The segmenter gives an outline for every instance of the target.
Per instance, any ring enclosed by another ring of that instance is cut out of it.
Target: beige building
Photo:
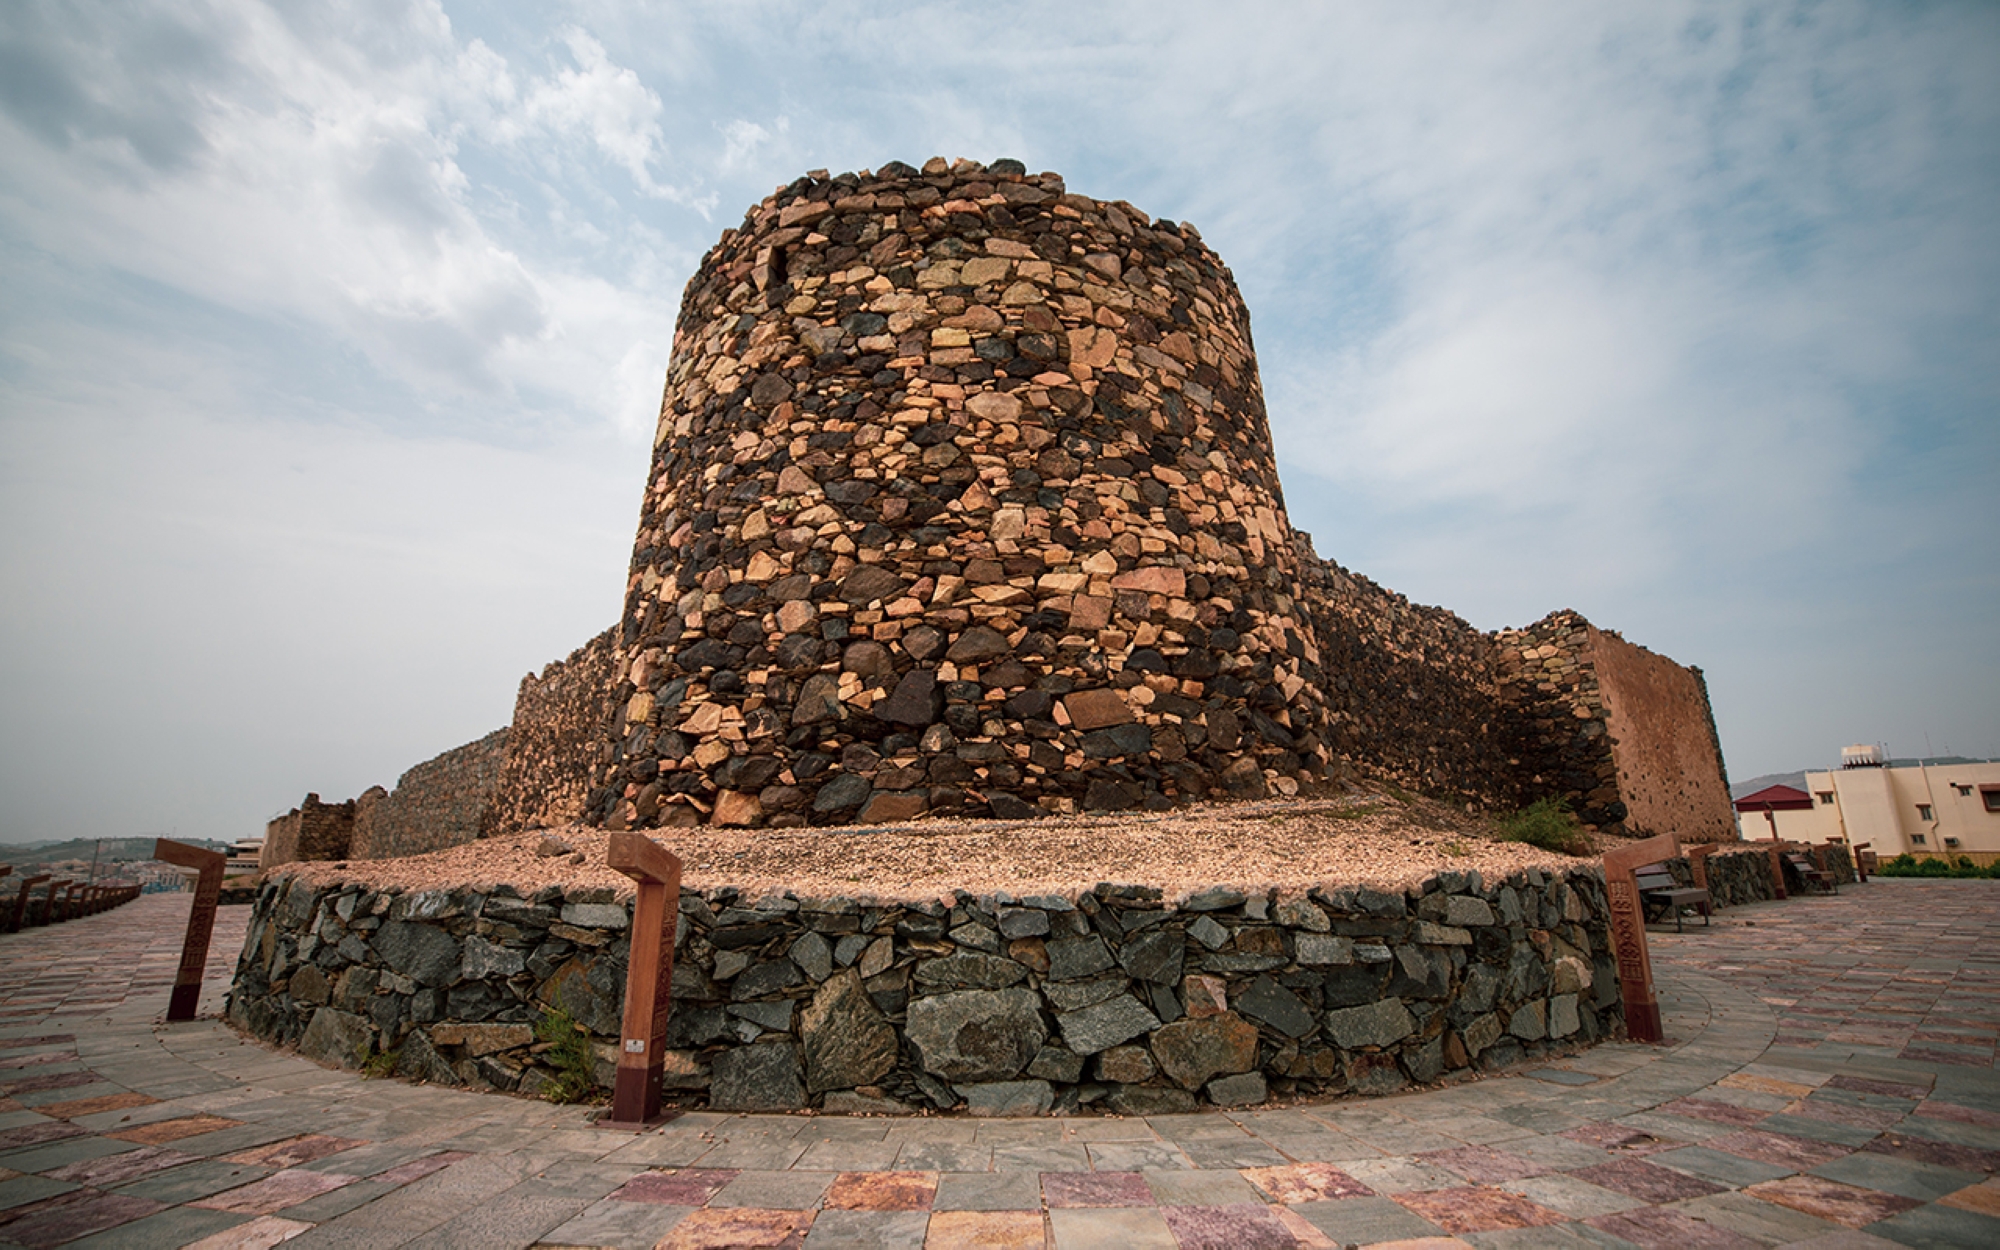
[[[1837,770],[1806,773],[1805,795],[1788,787],[1775,787],[1737,801],[1739,829],[1746,839],[1769,839],[1774,826],[1780,838],[1818,843],[1830,839],[1869,844],[1884,860],[1899,854],[1969,856],[1982,865],[2000,856],[2000,761],[1885,762],[1874,747],[1850,747],[1843,751],[1843,766]]]

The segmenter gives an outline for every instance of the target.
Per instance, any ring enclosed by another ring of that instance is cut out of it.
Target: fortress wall
[[[299,807],[268,823],[259,861],[260,869],[301,861],[335,861],[348,858],[354,833],[356,802],[351,800],[336,804],[324,804],[317,793],[309,793]]]
[[[1509,808],[1520,805],[1519,784],[1510,759],[1510,708],[1495,671],[1495,640],[1445,609],[1412,604],[1407,598],[1311,554],[1310,540],[1302,536],[1304,580],[1299,594],[1322,646],[1324,692],[1329,708],[1328,743],[1343,759],[1425,793],[1462,795],[1490,806]]]
[[[1605,724],[1615,764],[1618,794],[1628,810],[1624,822],[1633,834],[1677,833],[1683,842],[1734,842],[1739,836],[1705,684],[1699,669],[1682,666],[1611,633],[1590,627],[1590,644],[1605,708]]]
[[[530,673],[521,680],[497,788],[483,818],[480,837],[564,824],[583,818],[602,727],[608,714],[607,701],[616,675],[616,631],[608,629],[563,659],[546,665],[539,676]]]
[[[351,859],[379,859],[421,854],[471,841],[478,836],[482,819],[498,784],[510,732],[504,728],[414,766],[403,774],[393,791],[360,804],[360,812],[354,822]]]
[[[1257,796],[1317,771],[1326,759],[1317,638],[1292,596],[1302,573],[1285,519],[1245,309],[1228,271],[1190,228],[1066,192],[1057,176],[933,161],[923,173],[895,163],[872,178],[801,179],[758,206],[706,256],[683,303],[621,624],[620,677],[591,815],[615,825],[883,822],[930,813],[1032,814],[1036,811],[1159,806],[1212,791]]]

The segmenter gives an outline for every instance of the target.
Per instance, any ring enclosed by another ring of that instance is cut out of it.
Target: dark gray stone
[[[1108,1001],[1058,1016],[1058,1026],[1069,1049],[1079,1055],[1092,1055],[1158,1027],[1159,1022],[1152,1012],[1130,995],[1122,995]]]
[[[1206,1091],[1209,1100],[1218,1106],[1229,1107],[1253,1105],[1265,1101],[1268,1095],[1265,1079],[1261,1073],[1249,1072],[1220,1078],[1208,1084]]]
[[[1326,1033],[1335,1044],[1345,1049],[1353,1049],[1365,1046],[1390,1046],[1408,1036],[1415,1030],[1416,1022],[1401,999],[1389,998],[1374,1003],[1329,1011],[1326,1016]]]
[[[1164,1086],[1128,1086],[1118,1087],[1110,1091],[1105,1100],[1108,1107],[1119,1115],[1140,1116],[1185,1114],[1196,1110],[1197,1101],[1194,1095],[1179,1088]]]
[[[1127,940],[1119,951],[1118,962],[1126,971],[1139,980],[1158,985],[1176,985],[1182,976],[1185,951],[1184,935],[1178,928],[1164,927]]]
[[[489,976],[509,977],[526,969],[526,958],[524,953],[475,937],[465,939],[462,955],[462,976],[472,979],[482,979]]]
[[[1312,1034],[1316,1026],[1312,1012],[1298,996],[1280,985],[1268,976],[1259,976],[1248,989],[1234,998],[1235,1008],[1244,1015],[1267,1024],[1288,1037],[1299,1038]]]
[[[733,1004],[725,1010],[731,1016],[753,1022],[767,1032],[790,1032],[795,1004],[791,999],[775,1001]]]
[[[866,779],[851,773],[842,773],[820,788],[814,799],[813,808],[815,812],[823,814],[834,814],[851,811],[859,808],[873,795],[873,789]]]
[[[434,987],[447,986],[458,978],[461,960],[459,943],[434,925],[397,920],[387,923],[375,934],[372,944],[383,961],[390,967],[423,985]]]
[[[330,1007],[320,1007],[315,1011],[298,1045],[299,1053],[311,1059],[338,1064],[343,1068],[356,1069],[372,1052],[376,1029],[366,1018]]]
[[[801,1015],[799,1027],[808,1090],[814,1093],[874,1084],[893,1070],[899,1053],[895,1031],[867,996],[858,972],[851,967],[827,979]]]
[[[1011,960],[992,955],[973,953],[959,953],[947,957],[921,961],[916,966],[916,980],[920,985],[950,988],[999,989],[1019,983],[1028,975],[1026,968]]]
[[[1202,915],[1188,926],[1188,934],[1210,951],[1218,950],[1229,941],[1230,934],[1226,928],[1208,916]]]
[[[1013,1078],[1036,1056],[1047,1036],[1035,993],[1025,989],[959,991],[917,999],[909,1004],[905,1032],[927,1072],[952,1081],[993,1081]]]
[[[967,1113],[979,1117],[1043,1115],[1049,1111],[1053,1103],[1053,1090],[1047,1080],[1030,1080],[956,1085],[957,1091],[965,1100]]]
[[[1013,939],[1047,935],[1050,931],[1049,917],[1046,912],[1036,908],[1002,908],[998,916],[1001,934],[1006,938]]]
[[[403,1040],[399,1049],[396,1074],[406,1078],[435,1084],[454,1085],[458,1083],[458,1078],[450,1066],[431,1044],[422,1030],[412,1030]]]
[[[1192,912],[1206,912],[1223,910],[1241,905],[1246,901],[1246,895],[1238,891],[1218,887],[1202,891],[1190,897],[1181,904],[1181,910]]]
[[[1128,977],[1112,976],[1089,981],[1045,982],[1042,987],[1043,994],[1058,1012],[1074,1011],[1109,999],[1127,991],[1131,983]]]
[[[797,966],[788,959],[768,961],[751,967],[736,977],[731,988],[731,998],[738,1002],[779,994],[802,983],[803,979]]]
[[[789,1042],[766,1042],[724,1050],[712,1060],[710,1086],[710,1107],[720,1110],[753,1111],[783,1111],[800,1109],[806,1104],[797,1047]]]
[[[831,974],[833,965],[833,951],[826,939],[816,932],[808,931],[794,942],[788,951],[791,961],[815,984],[826,981]]]
[[[1027,1070],[1029,1075],[1051,1081],[1071,1084],[1080,1079],[1086,1062],[1084,1058],[1058,1046],[1044,1046],[1030,1063]]]
[[[1049,978],[1053,980],[1071,980],[1094,975],[1113,966],[1114,960],[1100,937],[1093,935],[1087,937],[1053,940],[1047,943],[1047,950],[1050,960]]]

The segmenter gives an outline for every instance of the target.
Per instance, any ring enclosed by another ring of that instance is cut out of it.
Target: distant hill
[[[151,859],[156,839],[149,837],[128,838],[74,839],[63,841],[45,841],[22,844],[0,844],[0,862],[15,864],[50,863],[74,859],[91,860],[95,854],[102,862]],[[188,838],[179,840],[195,846],[227,851],[229,844],[212,840]]]
[[[1730,788],[1731,799],[1738,799],[1773,785],[1786,785],[1802,791],[1806,790],[1805,769],[1800,771],[1765,775],[1732,784]]]

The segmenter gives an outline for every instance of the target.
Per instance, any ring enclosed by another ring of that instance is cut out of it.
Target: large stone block
[[[764,1042],[723,1051],[712,1061],[710,1076],[710,1107],[719,1110],[746,1111],[794,1111],[806,1105],[797,1047],[788,1042]]]
[[[916,999],[909,1006],[905,1031],[926,1071],[950,1081],[1004,1081],[1020,1073],[1040,1049],[1047,1036],[1036,995],[1026,989],[958,991]]]
[[[899,1053],[895,1031],[867,995],[858,972],[850,967],[826,979],[800,1017],[799,1030],[808,1090],[813,1093],[874,1084],[893,1070]]]

